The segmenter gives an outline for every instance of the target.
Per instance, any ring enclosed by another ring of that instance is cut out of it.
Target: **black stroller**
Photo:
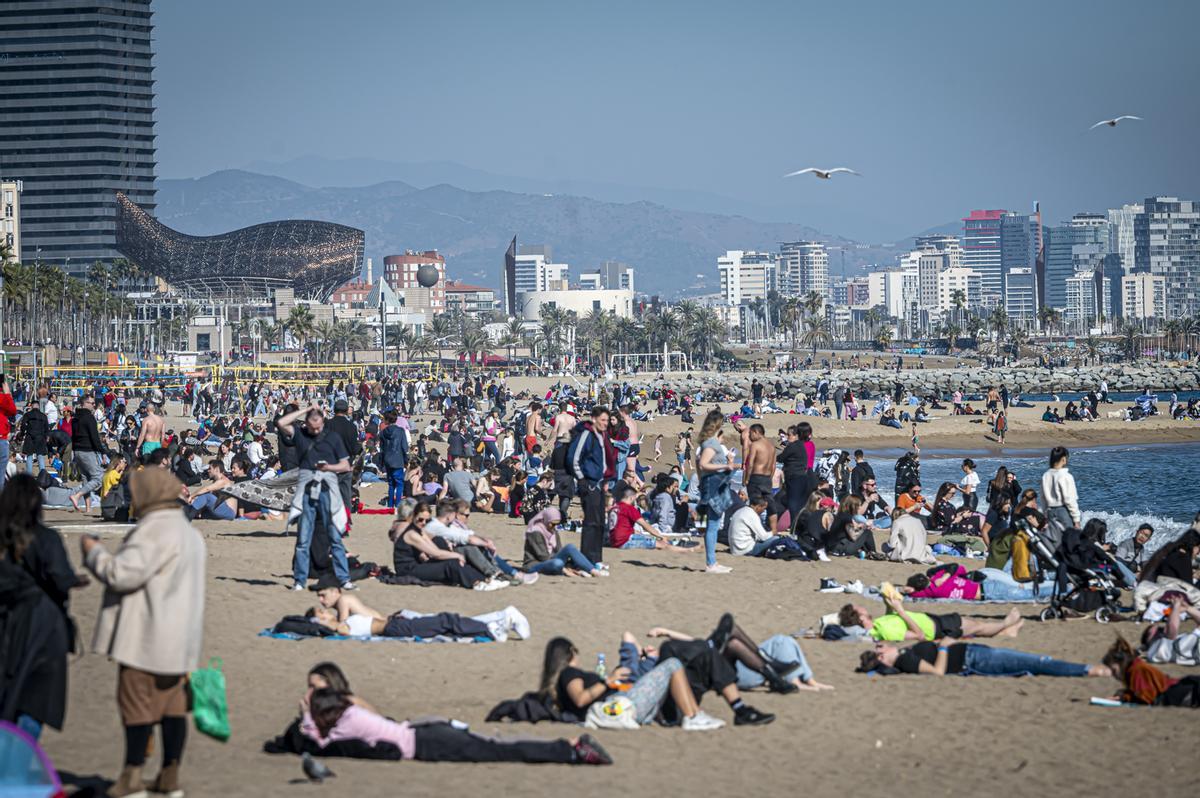
[[[1099,542],[1090,538],[1081,529],[1072,527],[1063,531],[1057,545],[1050,555],[1052,541],[1040,533],[1033,533],[1035,551],[1039,560],[1055,572],[1055,584],[1049,605],[1040,614],[1041,620],[1064,619],[1070,614],[1092,614],[1098,623],[1106,623],[1119,618],[1121,587],[1134,587],[1125,584],[1113,557],[1102,548]]]

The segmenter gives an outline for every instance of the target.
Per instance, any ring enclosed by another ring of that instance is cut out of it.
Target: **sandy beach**
[[[309,666],[330,659],[343,666],[355,690],[392,717],[447,716],[464,720],[479,731],[544,737],[573,736],[580,730],[557,724],[484,724],[490,706],[536,687],[545,641],[566,634],[578,645],[586,668],[602,650],[615,663],[620,633],[663,625],[704,636],[727,610],[756,638],[808,628],[849,598],[816,592],[819,578],[903,581],[917,566],[840,559],[830,563],[793,563],[719,557],[735,569],[728,575],[704,575],[702,554],[607,551],[612,578],[587,580],[545,576],[536,584],[486,594],[446,587],[399,587],[364,581],[359,594],[370,605],[387,613],[402,608],[470,614],[515,605],[531,619],[534,637],[527,641],[470,645],[275,640],[257,636],[283,615],[302,613],[316,597],[288,592],[293,539],[278,521],[197,522],[209,549],[204,655],[221,658],[228,681],[233,738],[223,745],[192,731],[182,773],[189,796],[293,795],[302,793],[460,795],[488,792],[548,794],[567,788],[577,795],[730,794],[794,795],[967,794],[1114,794],[1145,790],[1149,778],[1163,795],[1182,794],[1195,782],[1186,758],[1171,753],[1194,736],[1195,716],[1186,710],[1104,709],[1086,705],[1090,696],[1108,696],[1117,688],[1114,680],[899,677],[872,678],[852,673],[862,647],[854,643],[802,642],[817,678],[838,688],[829,693],[751,694],[750,703],[779,716],[771,726],[692,733],[660,728],[596,733],[617,761],[612,768],[462,765],[328,760],[338,779],[321,787],[301,785],[299,759],[262,753],[262,744],[293,720]],[[124,747],[114,699],[117,667],[101,655],[74,656],[65,732],[46,731],[44,741],[57,766],[76,783],[115,777]],[[1040,408],[1015,412],[1008,447],[1199,440],[1200,426],[1162,420],[1041,426]],[[1117,631],[1136,641],[1143,626],[1131,622],[1102,626],[1090,620],[1041,624],[1034,605],[1020,605],[1027,622],[1019,638],[996,643],[1082,662],[1097,662]],[[818,447],[907,447],[909,430],[887,430],[869,421],[842,422],[813,419]],[[964,417],[921,426],[922,448],[985,448],[984,432]],[[391,564],[386,516],[358,516],[347,547],[364,559]],[[500,553],[520,561],[523,528],[518,521],[475,513],[475,527],[498,540]],[[94,584],[74,595],[72,607],[87,649],[102,591]],[[73,562],[79,563],[78,535],[96,519],[54,510],[46,520],[62,530]],[[672,417],[646,426],[646,451],[653,455],[652,435],[666,434],[662,467],[674,461],[670,444],[681,425]],[[931,609],[999,618],[1009,606],[955,604]],[[702,705],[717,717],[733,720],[723,701],[709,693]],[[107,546],[118,547],[123,529],[96,526]],[[770,433],[796,417],[779,415],[763,421]],[[373,506],[384,488],[372,484],[363,493]],[[1145,768],[1147,751],[1158,752],[1152,777]]]

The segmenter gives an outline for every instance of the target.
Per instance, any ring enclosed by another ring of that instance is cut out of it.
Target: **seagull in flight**
[[[1130,115],[1123,115],[1113,119],[1103,120],[1093,125],[1089,130],[1105,125],[1110,127],[1114,127],[1123,120],[1137,120],[1142,121],[1141,117]]]
[[[852,174],[860,177],[860,173],[845,167],[840,167],[829,169],[821,169],[813,167],[803,169],[785,175],[784,177],[790,177],[812,172],[817,178],[828,180],[833,174],[841,172]]]

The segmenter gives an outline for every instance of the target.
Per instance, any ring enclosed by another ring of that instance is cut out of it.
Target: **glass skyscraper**
[[[0,5],[0,168],[3,178],[23,180],[21,212],[22,256],[25,263],[41,259],[81,273],[96,260],[108,263],[120,256],[115,247],[118,190],[149,212],[155,208],[155,144],[151,0],[107,0],[100,4],[63,0],[4,0]]]

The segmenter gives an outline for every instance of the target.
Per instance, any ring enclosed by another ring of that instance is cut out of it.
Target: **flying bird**
[[[335,773],[322,763],[313,758],[309,753],[305,752],[302,757],[302,764],[303,772],[310,781],[318,783],[322,783],[326,778],[335,777]]]
[[[805,169],[799,170],[788,174],[783,177],[790,177],[807,173],[813,173],[817,178],[828,180],[833,174],[841,172],[852,174],[860,177],[860,173],[845,167],[840,167],[829,169],[822,169],[810,167]]]
[[[1114,127],[1123,120],[1137,120],[1142,121],[1141,117],[1130,115],[1123,115],[1113,119],[1103,120],[1093,125],[1089,130],[1106,125],[1110,127]]]

